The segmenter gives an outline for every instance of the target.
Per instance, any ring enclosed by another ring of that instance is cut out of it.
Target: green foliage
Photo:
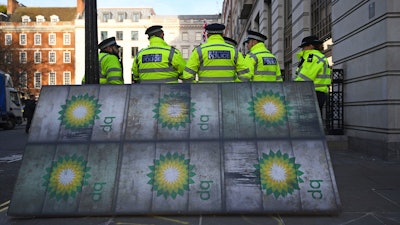
[[[7,14],[7,6],[5,5],[0,5],[0,12],[6,14]]]

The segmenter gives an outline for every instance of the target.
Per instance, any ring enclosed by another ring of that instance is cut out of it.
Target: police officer
[[[245,58],[245,62],[248,67],[253,75],[250,79],[252,81],[282,82],[283,81],[279,64],[276,58],[266,47],[264,43],[267,39],[267,37],[261,33],[249,30],[247,33],[247,37],[245,43],[247,43],[248,48],[249,52],[247,54]]]
[[[100,75],[99,84],[124,84],[122,66],[119,60],[119,50],[120,46],[116,44],[115,37],[111,37],[104,40],[97,46],[100,50],[99,57]]]
[[[178,83],[178,79],[181,78],[182,73],[186,64],[186,62],[181,55],[180,51],[168,45],[164,40],[164,33],[161,25],[156,25],[148,28],[145,32],[148,36],[150,43],[149,47],[141,50],[133,61],[132,70],[132,74],[133,82],[138,83]]]
[[[233,39],[225,36],[223,37],[226,43],[231,45],[235,47],[236,49],[238,42]]]
[[[328,60],[322,52],[322,44],[323,42],[318,39],[318,37],[313,35],[303,38],[301,45],[299,47],[303,49],[297,54],[299,61],[298,67],[296,69],[296,73],[295,81],[312,81],[314,84],[319,106],[321,112],[326,99],[331,83],[331,71]]]
[[[202,44],[194,49],[188,61],[183,74],[184,79],[189,80],[195,80],[197,73],[197,82],[234,82],[237,78],[247,80],[246,77],[250,76],[249,74],[249,70],[244,63],[243,57],[239,57],[240,54],[236,48],[229,44],[225,43],[222,34],[225,27],[223,24],[214,23],[206,26],[207,36],[208,38],[206,43]]]

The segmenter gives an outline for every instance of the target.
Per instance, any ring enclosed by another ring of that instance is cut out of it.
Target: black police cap
[[[257,40],[258,41],[263,42],[267,40],[267,37],[264,35],[258,32],[253,31],[249,30],[247,32],[248,35],[245,41],[245,43],[247,42],[251,39]]]
[[[299,47],[301,48],[308,45],[313,44],[322,44],[323,42],[319,40],[319,38],[317,36],[313,35],[312,36],[308,36],[302,39],[302,42],[300,46]]]
[[[231,44],[229,45],[237,46],[237,42],[233,39],[228,37],[223,37],[226,43]]]
[[[160,25],[156,25],[152,26],[146,29],[145,34],[149,35],[150,36],[161,31],[162,31],[162,26]]]
[[[121,46],[117,45],[115,38],[116,37],[111,37],[109,38],[108,38],[102,41],[102,42],[98,44],[98,48],[101,49],[103,49],[109,46],[115,46],[119,47]]]
[[[212,23],[214,24],[210,24],[205,27],[206,31],[211,34],[222,34],[224,29],[225,29],[225,25],[217,23]]]

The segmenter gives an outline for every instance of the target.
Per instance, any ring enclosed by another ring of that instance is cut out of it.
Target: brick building
[[[75,78],[75,26],[74,22],[77,17],[81,16],[84,10],[83,0],[78,0],[77,7],[27,7],[14,0],[8,0],[7,10],[8,20],[0,22],[0,45],[2,49],[1,53],[5,60],[0,63],[1,68],[9,73],[13,78],[14,84],[22,93],[39,95],[42,85],[65,85],[72,84]]]

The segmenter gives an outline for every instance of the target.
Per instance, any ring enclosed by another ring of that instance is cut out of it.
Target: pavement
[[[6,213],[12,193],[12,184],[17,177],[11,178],[4,174],[11,172],[6,169],[5,164],[14,165],[15,170],[19,169],[20,161],[10,152],[5,152],[11,156],[7,162],[1,158],[7,157],[3,151],[6,131],[0,131],[0,167],[0,186],[2,195],[0,199],[0,225],[12,225],[110,225],[229,225],[328,225],[391,225],[400,224],[400,161],[386,161],[379,158],[350,150],[345,143],[345,137],[327,137],[329,145],[329,140],[337,140],[336,143],[331,143],[330,152],[337,185],[342,206],[342,210],[336,215],[323,216],[317,215],[306,215],[302,216],[289,214],[281,215],[248,215],[244,214],[232,215],[187,215],[165,216],[158,215],[134,216],[77,217],[63,218],[26,218],[22,219],[9,217]],[[21,142],[26,141],[27,135],[23,135],[23,129],[20,129],[21,135]],[[6,188],[5,182],[11,183],[10,187]]]

